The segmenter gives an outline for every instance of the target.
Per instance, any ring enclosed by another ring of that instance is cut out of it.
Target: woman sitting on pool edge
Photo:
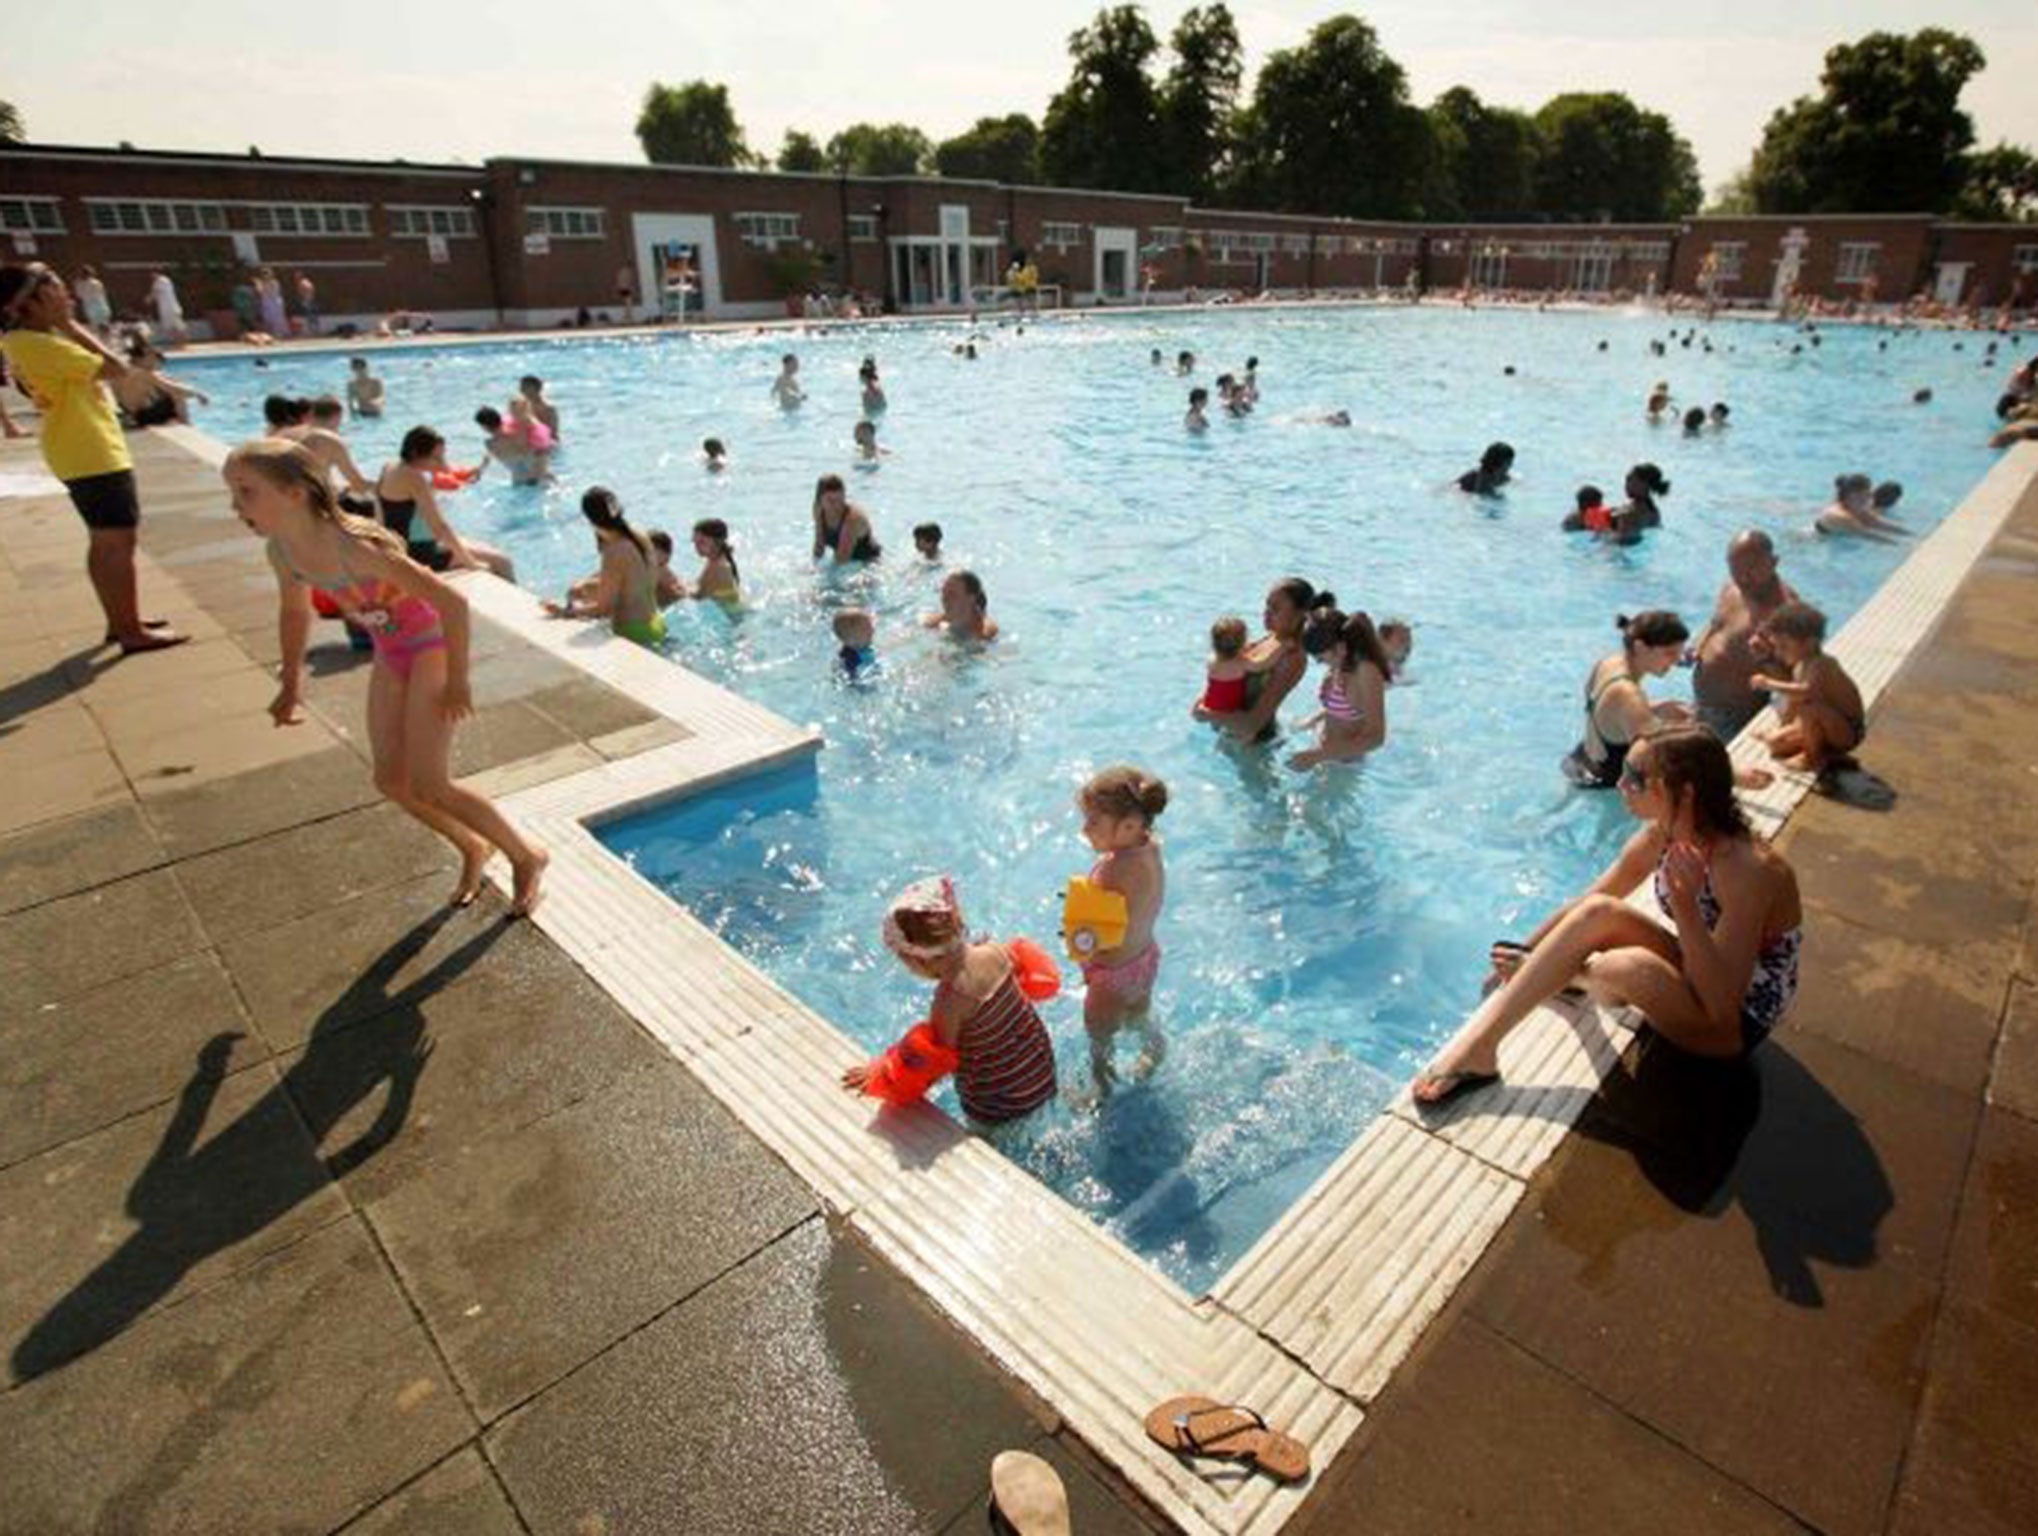
[[[947,575],[940,588],[941,611],[924,617],[923,626],[945,632],[951,639],[980,643],[996,639],[1000,632],[998,624],[989,617],[987,592],[980,578],[972,571],[960,570]]]
[[[616,635],[653,648],[666,638],[665,622],[657,600],[657,564],[648,538],[630,526],[615,493],[597,485],[584,494],[581,504],[583,515],[594,530],[601,563],[593,596],[583,599],[578,590],[569,594],[565,604],[545,602],[544,610],[553,617],[607,617]]]
[[[882,552],[868,515],[859,507],[848,501],[841,476],[831,473],[821,476],[817,482],[812,511],[814,530],[812,556],[818,560],[831,552],[837,563],[877,560]]]
[[[1246,707],[1239,711],[1210,711],[1200,700],[1191,710],[1195,718],[1220,726],[1240,741],[1270,741],[1277,733],[1278,706],[1301,680],[1307,667],[1302,637],[1311,615],[1319,610],[1336,610],[1335,595],[1317,591],[1308,580],[1292,576],[1281,579],[1267,594],[1263,616],[1267,633],[1246,647],[1243,656],[1249,667]]]
[[[1585,721],[1582,739],[1562,762],[1564,774],[1580,788],[1614,788],[1631,745],[1659,721],[1682,721],[1690,718],[1689,708],[1672,700],[1651,706],[1642,687],[1643,678],[1664,675],[1681,660],[1690,631],[1676,613],[1649,609],[1630,618],[1624,614],[1615,620],[1622,637],[1622,651],[1601,658],[1589,672],[1585,687]]]
[[[1759,1045],[1784,1014],[1797,992],[1802,913],[1795,873],[1780,852],[1754,837],[1735,799],[1732,762],[1719,739],[1700,725],[1683,723],[1660,726],[1635,743],[1619,774],[1624,804],[1644,825],[1583,895],[1557,909],[1522,945],[1496,944],[1492,958],[1496,989],[1411,1089],[1415,1104],[1429,1109],[1497,1080],[1500,1041],[1536,1008],[1568,986],[1579,983],[1601,1006],[1634,1006],[1672,1046],[1696,1056],[1731,1057]],[[1655,902],[1674,928],[1668,932],[1623,900],[1653,870]]]

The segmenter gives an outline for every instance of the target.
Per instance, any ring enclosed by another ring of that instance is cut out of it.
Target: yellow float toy
[[[1102,888],[1083,875],[1069,880],[1062,916],[1062,935],[1070,957],[1079,962],[1089,961],[1096,953],[1116,948],[1123,943],[1129,924],[1128,903],[1122,893]]]

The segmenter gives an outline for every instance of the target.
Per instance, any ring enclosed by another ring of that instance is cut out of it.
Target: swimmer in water
[[[1511,468],[1515,458],[1515,450],[1506,442],[1496,442],[1489,445],[1482,455],[1479,466],[1459,476],[1456,482],[1458,490],[1472,494],[1487,497],[1498,496],[1511,477]]]
[[[1208,389],[1200,386],[1191,390],[1189,397],[1189,405],[1183,421],[1184,428],[1189,431],[1198,433],[1207,431],[1209,424],[1205,411],[1209,397]]]
[[[857,422],[853,430],[857,467],[861,469],[873,470],[879,467],[882,458],[890,456],[890,451],[878,445],[876,424],[867,418]]]
[[[916,552],[922,560],[932,564],[938,564],[942,557],[941,549],[943,532],[939,524],[934,522],[925,522],[915,526],[912,532]]]
[[[379,418],[383,412],[385,396],[384,381],[371,373],[368,358],[357,356],[350,359],[350,376],[347,388],[348,409],[352,415],[369,418]]]
[[[941,588],[941,611],[923,618],[924,627],[944,632],[954,639],[981,644],[996,639],[1000,632],[997,622],[989,617],[987,593],[979,577],[974,572],[959,570],[946,577]]]
[[[720,473],[728,467],[728,454],[725,446],[719,438],[709,437],[703,440],[701,452],[701,461],[704,469],[711,473]]]
[[[795,408],[803,402],[806,397],[798,382],[799,360],[795,354],[785,354],[781,361],[781,370],[771,388],[772,400],[783,410]]]

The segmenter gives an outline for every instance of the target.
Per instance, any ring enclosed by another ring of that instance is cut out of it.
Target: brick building
[[[584,309],[620,318],[625,287],[639,316],[680,301],[713,318],[784,314],[787,294],[849,286],[902,311],[960,309],[999,284],[1014,250],[1030,252],[1055,297],[1076,305],[1177,297],[1187,290],[1487,288],[1598,292],[1698,291],[1704,281],[1727,303],[1769,304],[1786,283],[1814,296],[1894,299],[1925,290],[1951,302],[2031,302],[2038,283],[2038,226],[1966,226],[1921,215],[1698,218],[1664,225],[1406,224],[1192,207],[1184,198],[925,178],[871,178],[515,159],[465,166],[43,146],[0,146],[0,228],[16,257],[40,257],[66,272],[96,266],[120,312],[138,311],[151,273],[160,266],[178,283],[188,318],[231,333],[233,289],[255,264],[313,279],[325,318],[365,323],[396,310],[428,311],[442,328],[561,323]]]

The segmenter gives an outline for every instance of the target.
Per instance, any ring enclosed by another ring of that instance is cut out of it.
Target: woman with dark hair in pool
[[[847,500],[844,482],[839,475],[831,473],[820,477],[817,483],[812,511],[814,528],[813,557],[817,560],[832,552],[838,563],[876,560],[882,553],[869,518],[863,510]]]
[[[1270,741],[1276,733],[1279,705],[1305,675],[1307,658],[1302,640],[1311,615],[1319,610],[1335,610],[1335,594],[1317,591],[1309,581],[1293,576],[1282,579],[1268,592],[1263,615],[1267,633],[1247,646],[1240,656],[1248,664],[1246,704],[1242,710],[1225,712],[1210,711],[1199,702],[1192,711],[1196,718],[1219,725],[1241,741]]]
[[[1626,807],[1644,825],[1585,893],[1557,909],[1524,943],[1494,944],[1490,996],[1411,1089],[1418,1108],[1433,1108],[1498,1079],[1499,1044],[1530,1012],[1568,986],[1580,985],[1602,1006],[1633,1006],[1669,1044],[1697,1056],[1731,1057],[1759,1045],[1786,1011],[1797,989],[1802,913],[1795,873],[1783,855],[1754,836],[1735,799],[1733,767],[1724,744],[1701,725],[1682,723],[1657,727],[1633,745],[1618,781]],[[1669,931],[1624,899],[1653,872],[1654,899]]]
[[[1513,447],[1505,442],[1494,442],[1486,448],[1477,467],[1459,476],[1456,483],[1461,491],[1482,496],[1498,496],[1511,475],[1511,468],[1516,456]]]
[[[1642,687],[1643,678],[1664,675],[1680,661],[1690,632],[1677,615],[1659,609],[1616,619],[1623,638],[1622,649],[1597,661],[1587,677],[1584,693],[1585,721],[1582,739],[1562,763],[1564,774],[1582,788],[1614,788],[1631,745],[1659,721],[1680,721],[1690,718],[1687,706],[1671,701],[1651,706]]]
[[[1642,531],[1662,525],[1662,514],[1654,498],[1670,494],[1670,483],[1656,464],[1646,462],[1635,465],[1629,470],[1624,483],[1625,504],[1614,512],[1611,525],[1615,542],[1629,544],[1639,542]]]

